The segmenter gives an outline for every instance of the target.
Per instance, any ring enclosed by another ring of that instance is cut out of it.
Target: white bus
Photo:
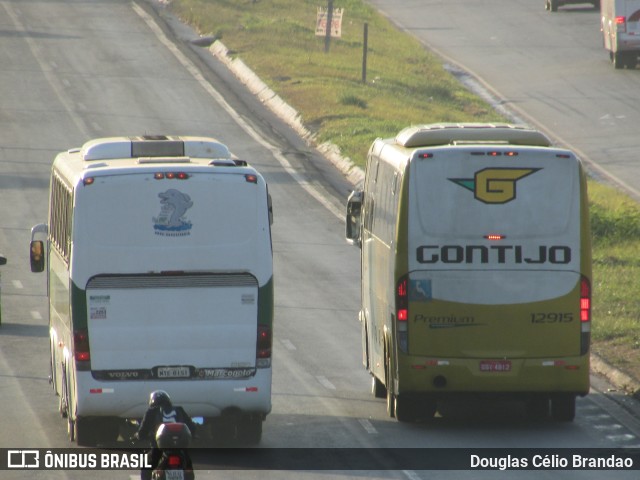
[[[267,186],[262,176],[245,162],[233,158],[226,146],[208,137],[157,137],[107,138],[88,141],[83,147],[58,154],[52,167],[48,224],[34,226],[31,238],[31,270],[38,273],[47,270],[50,326],[51,382],[59,400],[59,412],[67,419],[70,438],[86,446],[116,440],[123,420],[142,418],[151,390],[167,390],[175,404],[182,405],[189,414],[246,443],[260,442],[262,423],[271,409],[273,294],[271,234],[272,212]]]
[[[369,151],[363,188],[349,197],[346,239],[361,247],[363,362],[372,377],[372,391],[376,397],[386,397],[389,414],[402,422],[433,417],[438,403],[456,396],[508,396],[526,400],[530,414],[569,421],[575,417],[575,398],[589,392],[589,357],[591,318],[591,255],[586,176],[580,161],[571,151],[553,147],[546,136],[535,130],[507,124],[437,124],[408,127],[393,138],[376,140]]]

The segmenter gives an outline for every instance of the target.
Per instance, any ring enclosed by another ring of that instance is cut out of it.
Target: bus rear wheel
[[[398,421],[403,422],[414,422],[423,420],[426,421],[432,419],[436,413],[437,409],[437,403],[434,399],[403,395],[398,395],[395,399],[395,416]]]
[[[564,422],[570,422],[574,420],[575,416],[575,395],[566,394],[568,395],[559,395],[551,398],[551,413],[554,420]]]
[[[540,396],[534,396],[526,401],[526,411],[527,417],[533,420],[543,420],[547,418],[549,414],[549,400],[547,396],[542,395]]]
[[[254,414],[256,415],[247,415],[242,417],[238,427],[238,439],[241,445],[246,446],[254,446],[260,443],[262,435],[263,420],[261,415]]]
[[[371,387],[372,393],[375,398],[385,398],[387,391],[385,385],[374,375],[372,375],[372,383]]]
[[[385,373],[386,395],[387,413],[391,418],[395,417],[396,407],[396,395],[393,393],[392,384],[391,367],[390,358],[385,354]]]

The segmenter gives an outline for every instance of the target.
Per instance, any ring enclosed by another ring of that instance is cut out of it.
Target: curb
[[[611,365],[595,353],[592,353],[590,357],[591,371],[603,377],[618,389],[630,396],[636,399],[640,400],[640,381],[637,380],[623,371]]]
[[[222,42],[216,40],[209,48],[210,53],[225,65],[238,79],[244,85],[261,100],[263,104],[298,133],[306,141],[313,146],[339,170],[350,182],[354,187],[364,181],[364,171],[349,159],[341,156],[340,150],[336,145],[326,142],[318,145],[314,140],[314,134],[304,126],[301,115],[274,92],[239,58],[232,58]],[[611,365],[595,353],[591,353],[590,358],[591,372],[600,375],[618,389],[635,398],[640,400],[640,382],[626,373]]]
[[[228,68],[235,76],[243,84],[268,108],[295,131],[309,144],[313,146],[339,170],[354,186],[364,181],[364,171],[349,159],[341,156],[339,148],[329,142],[318,144],[315,140],[315,136],[303,123],[301,115],[265,84],[241,59],[231,57],[227,48],[221,41],[217,40],[209,47],[209,52]]]

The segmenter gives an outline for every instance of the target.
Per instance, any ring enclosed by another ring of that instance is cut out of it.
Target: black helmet
[[[159,406],[165,408],[171,407],[172,405],[171,400],[167,392],[162,390],[156,390],[151,393],[149,399],[149,407],[154,407]]]
[[[158,447],[162,449],[180,448],[184,448],[188,447],[191,441],[192,437],[191,433],[187,425],[183,423],[162,423],[156,433],[156,442]]]

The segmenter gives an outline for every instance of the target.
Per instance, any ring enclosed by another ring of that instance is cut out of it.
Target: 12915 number
[[[547,324],[554,323],[569,323],[573,321],[574,316],[572,312],[560,313],[552,312],[547,313],[531,313],[531,323],[543,323]]]

